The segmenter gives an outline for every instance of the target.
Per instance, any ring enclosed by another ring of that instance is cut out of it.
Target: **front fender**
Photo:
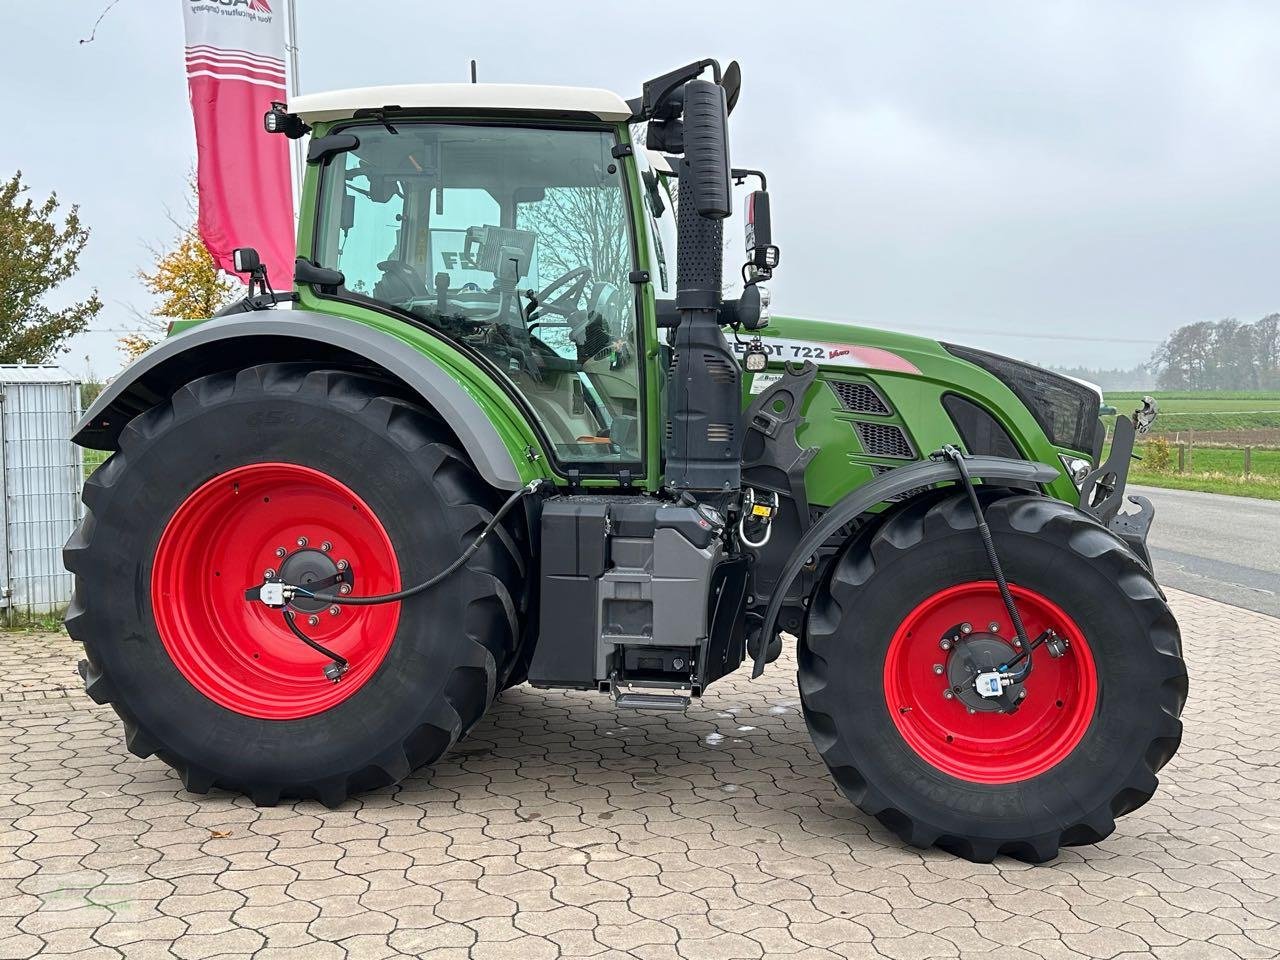
[[[237,314],[204,322],[165,340],[146,353],[103,391],[76,427],[72,440],[81,446],[106,450],[118,449],[119,434],[134,416],[165,400],[181,385],[209,373],[265,362],[353,356],[383,370],[405,383],[446,421],[483,478],[496,489],[517,490],[524,482],[510,451],[484,409],[459,382],[429,356],[391,334],[324,313],[292,310],[269,313]]]
[[[880,503],[918,487],[959,480],[954,463],[943,460],[926,460],[892,470],[851,492],[828,509],[801,539],[786,560],[765,612],[757,643],[752,678],[761,676],[768,655],[769,639],[773,638],[778,617],[789,589],[805,564],[829,538],[843,526]],[[966,457],[966,463],[971,477],[1034,486],[1048,483],[1060,476],[1060,471],[1046,464],[986,456]]]

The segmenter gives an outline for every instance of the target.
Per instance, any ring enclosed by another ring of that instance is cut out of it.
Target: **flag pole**
[[[299,65],[300,59],[297,38],[297,0],[288,0],[287,39],[287,47],[290,57],[290,80],[289,95],[291,99],[298,96],[300,83],[299,76]],[[292,142],[292,151],[291,164],[293,168],[295,184],[295,217],[301,201],[303,168],[302,155],[302,143],[300,139]]]

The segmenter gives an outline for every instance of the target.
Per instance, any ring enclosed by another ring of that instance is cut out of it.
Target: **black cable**
[[[459,570],[480,548],[483,542],[493,531],[509,511],[526,496],[536,493],[548,481],[536,480],[512,494],[486,524],[483,530],[458,558],[442,571],[422,583],[387,594],[358,597],[311,592],[303,587],[292,585],[296,593],[330,604],[357,606],[369,606],[400,601],[417,595],[435,586]]]
[[[1008,678],[1013,683],[1021,682],[1030,674],[1032,666],[1031,647],[1025,629],[1004,575],[994,544],[991,532],[986,520],[962,452],[952,445],[943,446],[943,453],[955,463],[972,507],[980,537],[1006,610],[1012,622],[1026,660],[1026,666],[1019,674]]]
[[[296,624],[294,612],[286,606],[283,610],[284,620],[292,633],[309,647],[327,657],[345,670],[349,665],[348,661],[340,655],[332,651],[306,635]]]
[[[1007,669],[1015,665],[1025,658],[1030,656],[1029,652],[1045,644],[1055,634],[1050,630],[1046,630],[1039,636],[1007,662],[1002,669]]]

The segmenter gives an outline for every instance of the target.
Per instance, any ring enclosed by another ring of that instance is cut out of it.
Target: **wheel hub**
[[[313,548],[302,548],[289,553],[281,563],[278,575],[285,583],[332,594],[338,592],[340,583],[349,587],[354,581],[354,572],[348,564],[337,561],[327,552]],[[290,606],[303,613],[318,613],[327,609],[330,603],[326,600],[311,598],[298,594],[290,602]],[[314,589],[311,584],[318,584]]]
[[[1006,686],[1001,697],[984,697],[978,691],[974,682],[980,673],[993,672],[1009,662],[1018,653],[1011,644],[995,633],[973,633],[953,641],[946,663],[946,678],[957,705],[962,705],[971,712],[1000,713],[1017,709],[1018,704],[1026,695],[1020,682]],[[955,637],[960,631],[955,631],[946,636]]]

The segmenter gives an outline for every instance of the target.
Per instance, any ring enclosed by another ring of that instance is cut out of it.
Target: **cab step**
[[[618,708],[642,710],[655,710],[684,712],[692,701],[689,696],[653,693],[645,693],[632,692],[615,694],[615,704]]]
[[[670,711],[683,712],[688,708],[694,692],[687,683],[658,681],[653,680],[638,682],[625,679],[615,679],[610,682],[609,687],[616,707],[625,709]]]

